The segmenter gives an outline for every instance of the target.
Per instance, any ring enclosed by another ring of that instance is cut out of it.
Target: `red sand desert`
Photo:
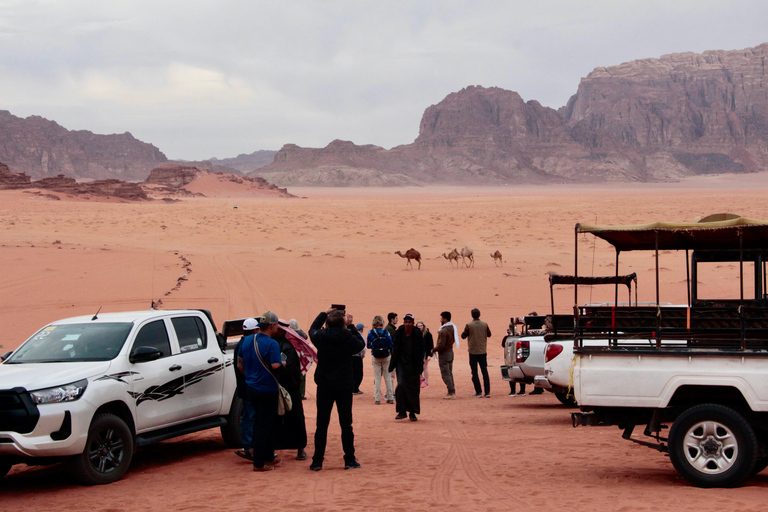
[[[510,398],[498,367],[503,363],[500,343],[510,316],[550,311],[547,272],[573,273],[575,223],[608,224],[644,223],[658,220],[689,221],[707,214],[726,211],[768,220],[768,175],[698,177],[680,184],[532,187],[369,189],[289,189],[302,199],[254,197],[221,187],[208,193],[217,197],[184,199],[179,202],[123,203],[97,200],[54,200],[25,192],[0,192],[0,257],[3,264],[0,352],[12,349],[49,321],[76,315],[149,308],[152,300],[162,300],[162,308],[209,308],[217,321],[252,316],[269,309],[307,329],[314,316],[332,303],[342,303],[367,329],[374,314],[412,313],[436,333],[440,311],[451,310],[458,326],[470,320],[469,309],[478,306],[494,334],[488,345],[492,398],[473,399],[465,344],[458,350],[455,365],[458,399],[446,402],[437,364],[431,363],[430,387],[423,390],[420,422],[395,422],[393,405],[374,406],[370,355],[365,359],[364,395],[354,397],[354,425],[360,470],[344,471],[337,420],[332,421],[324,471],[309,472],[309,462],[286,461],[273,473],[253,474],[248,463],[224,448],[216,429],[141,448],[123,480],[107,486],[81,487],[72,482],[61,467],[15,467],[0,485],[3,510],[322,510],[654,510],[763,510],[768,472],[752,477],[743,488],[702,490],[687,485],[662,454],[623,440],[617,427],[571,428],[569,411],[550,394]],[[660,254],[662,301],[685,301],[685,263],[681,254]],[[581,274],[613,275],[615,258],[610,248],[585,236],[578,241]],[[645,253],[623,257],[620,272],[639,272],[639,301],[655,301],[653,256]],[[475,250],[475,268],[451,268],[441,254],[466,245]],[[718,293],[738,293],[726,267],[706,285]],[[315,429],[314,386],[310,370],[305,407],[310,438]],[[406,260],[392,253],[413,247],[422,253],[421,270],[406,269]],[[556,289],[556,312],[567,313],[572,307],[573,289]],[[583,288],[579,301],[611,300],[613,293]],[[490,253],[503,252],[503,267],[495,267]],[[205,183],[197,183],[195,191],[206,193]]]

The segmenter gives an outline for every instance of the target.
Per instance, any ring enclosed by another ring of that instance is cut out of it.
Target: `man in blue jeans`
[[[243,401],[240,425],[241,429],[241,435],[242,449],[235,452],[235,454],[248,460],[252,460],[252,439],[255,414],[253,407],[247,397],[247,388],[244,375],[235,365],[235,370],[237,386],[237,396]],[[245,339],[249,337],[249,343],[252,343],[252,337],[258,329],[258,323],[256,319],[252,318],[247,318],[243,324],[243,335],[235,347],[234,352],[234,360],[237,361]]]
[[[281,459],[275,457],[274,451],[273,432],[278,400],[278,383],[273,371],[282,366],[281,353],[278,343],[270,337],[279,329],[277,315],[270,311],[260,317],[258,321],[259,332],[255,336],[251,335],[245,338],[238,356],[238,367],[245,377],[247,397],[253,407],[255,416],[252,441],[253,471],[271,471],[281,464]]]

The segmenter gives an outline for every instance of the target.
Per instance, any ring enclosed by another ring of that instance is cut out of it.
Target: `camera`
[[[337,310],[344,311],[346,310],[346,306],[341,304],[333,304],[332,303],[331,308]]]

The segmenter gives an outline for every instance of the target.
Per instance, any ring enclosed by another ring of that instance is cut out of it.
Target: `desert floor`
[[[752,477],[743,488],[703,490],[686,485],[663,454],[622,440],[616,427],[571,428],[569,413],[551,394],[508,398],[508,384],[500,379],[501,341],[510,317],[551,310],[547,272],[574,273],[574,224],[635,224],[662,220],[684,222],[713,213],[728,212],[768,220],[768,175],[698,177],[679,184],[532,187],[368,189],[288,189],[302,199],[247,198],[234,192],[176,202],[124,203],[93,200],[53,200],[20,191],[0,192],[0,298],[1,351],[11,350],[49,321],[83,314],[149,308],[152,300],[162,300],[162,308],[210,308],[217,323],[274,310],[284,319],[296,318],[304,330],[330,303],[342,303],[367,330],[374,314],[412,313],[436,333],[440,311],[450,310],[458,326],[470,320],[469,310],[477,306],[494,334],[488,345],[493,397],[473,399],[465,344],[457,352],[455,371],[459,400],[447,401],[436,363],[431,363],[430,387],[423,390],[420,422],[395,422],[393,405],[374,406],[370,356],[365,361],[364,395],[355,397],[354,425],[360,470],[344,471],[337,422],[332,422],[324,471],[310,473],[307,462],[287,461],[271,474],[252,474],[249,464],[223,448],[217,430],[201,432],[139,450],[127,475],[114,485],[86,488],[73,484],[60,466],[30,468],[17,465],[0,485],[4,510],[227,510],[264,509],[351,510],[539,510],[763,510],[768,473]],[[614,254],[608,245],[584,236],[578,238],[580,275],[614,275]],[[686,301],[684,254],[661,253],[661,301]],[[647,253],[622,254],[620,273],[638,272],[640,301],[655,301],[654,256]],[[704,293],[737,295],[738,265],[720,265],[701,280]],[[475,251],[475,268],[451,268],[441,254],[467,245]],[[571,312],[574,296],[572,287],[555,289],[555,312]],[[580,288],[578,302],[613,300],[613,290]],[[413,247],[422,253],[421,269],[406,269],[406,260],[392,253]],[[314,386],[310,375],[305,406],[309,436],[314,432]],[[502,251],[504,266],[496,267],[489,253]]]

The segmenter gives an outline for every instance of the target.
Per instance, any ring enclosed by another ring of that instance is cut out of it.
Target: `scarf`
[[[278,324],[280,329],[285,330],[285,336],[298,353],[300,360],[300,366],[302,374],[306,374],[312,364],[317,362],[317,354],[310,344],[305,340],[293,329],[291,327]]]
[[[439,330],[443,330],[445,328],[450,326],[453,330],[454,337],[455,343],[456,348],[459,348],[459,336],[456,327],[453,323],[449,321],[445,324],[441,326]]]

